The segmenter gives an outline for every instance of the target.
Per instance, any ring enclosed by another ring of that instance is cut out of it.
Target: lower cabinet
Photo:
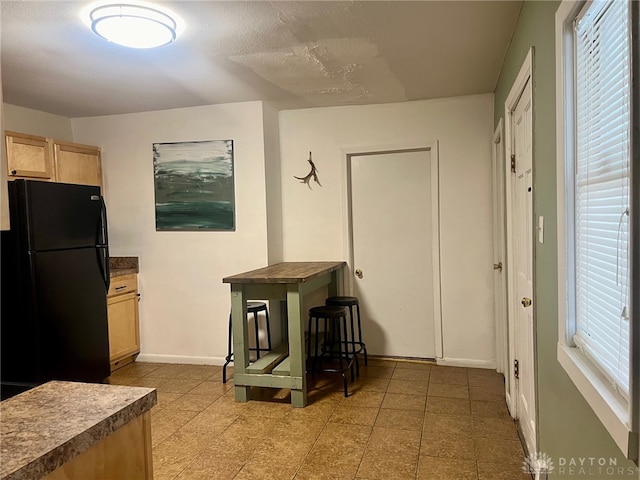
[[[107,299],[111,372],[134,361],[140,349],[138,306],[137,277],[136,273],[112,278]]]
[[[112,480],[116,479],[139,480],[153,480],[153,475],[150,412],[146,412],[120,428],[110,435],[50,473],[42,480]]]

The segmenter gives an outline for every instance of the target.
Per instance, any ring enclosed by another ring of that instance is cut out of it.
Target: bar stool
[[[266,352],[272,349],[270,330],[269,313],[265,302],[248,301],[247,304],[247,314],[253,314],[256,344],[255,348],[251,347],[248,350],[256,352],[256,359],[260,359],[260,352]],[[228,354],[225,359],[225,363],[223,366],[223,372],[222,379],[225,384],[227,380],[226,375],[226,369],[229,363],[233,361],[232,340],[232,317],[230,312],[229,319],[228,350]],[[259,327],[258,316],[259,312],[265,312],[265,319],[267,335],[267,343],[268,348],[260,348],[259,331]]]
[[[309,311],[307,346],[309,365],[309,369],[312,373],[321,372],[338,373],[343,377],[344,396],[348,398],[348,389],[346,371],[350,369],[352,382],[354,378],[353,361],[355,357],[342,347],[346,346],[347,324],[347,313],[344,307],[326,305],[313,307]],[[322,366],[323,360],[329,360],[333,363],[337,362],[337,366],[327,367]],[[319,323],[323,320],[324,341],[320,342],[321,333]]]
[[[334,296],[326,299],[325,303],[329,306],[334,306],[347,307],[349,311],[350,325],[350,339],[347,340],[347,349],[354,357],[356,361],[356,371],[358,377],[359,375],[359,364],[357,355],[362,353],[364,356],[364,364],[368,366],[368,360],[366,346],[362,339],[361,322],[360,317],[359,298],[352,296]],[[357,317],[357,338],[354,324],[354,314],[353,309],[355,306]]]

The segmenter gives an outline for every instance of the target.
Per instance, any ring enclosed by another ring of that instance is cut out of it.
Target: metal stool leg
[[[270,351],[271,349],[271,341],[268,311],[265,303],[261,302],[248,302],[247,306],[248,312],[246,313],[253,313],[253,318],[255,329],[256,348],[249,347],[248,350],[256,352],[257,359],[260,359],[260,351],[266,351],[265,347],[261,349],[259,335],[259,312],[264,311],[266,316],[267,340]],[[226,370],[229,363],[233,361],[232,340],[233,331],[232,324],[232,313],[230,313],[229,318],[228,351],[223,367],[222,378],[224,384],[227,380],[227,374]],[[247,321],[251,321],[248,317]]]
[[[351,372],[351,382],[355,378],[352,351],[350,353],[347,320],[347,313],[345,307],[333,306],[323,306],[310,308],[308,328],[309,332],[308,346],[311,353],[311,336],[314,332],[315,325],[315,350],[311,356],[309,365],[312,372],[324,372],[341,374],[345,397],[349,396],[348,389],[347,369]],[[321,327],[323,335],[323,341],[319,340]]]
[[[260,354],[261,348],[260,350],[259,333],[259,329],[258,312],[253,312],[254,322],[255,335],[256,345],[255,352],[256,350],[256,359],[260,359]]]
[[[359,377],[360,373],[359,368],[359,362],[357,356],[357,349],[356,345],[357,343],[355,335],[354,326],[354,317],[353,306],[349,305],[349,314],[351,339],[350,343],[351,353],[354,357],[355,363],[356,376]],[[346,333],[346,324],[345,326],[345,335]]]
[[[343,379],[344,396],[348,398],[348,383],[343,362],[346,360],[348,365],[348,346],[346,340],[347,329],[346,322],[346,317],[333,319],[335,323],[337,323],[336,327],[339,362],[340,373]],[[345,348],[343,352],[343,341],[342,336],[343,326],[344,328],[345,339],[344,346]],[[350,368],[353,382],[353,365],[351,362]]]
[[[225,363],[223,366],[222,380],[225,384],[227,380],[226,374],[226,370],[228,365],[232,360],[233,353],[232,350],[232,318],[230,313],[229,319],[229,323],[228,346],[228,354],[225,359]]]
[[[359,369],[357,356],[354,350],[349,353],[348,348],[345,354],[348,362],[349,360],[350,362],[351,382],[353,382],[357,376],[359,378]],[[344,320],[345,324],[344,328],[345,330],[345,336],[347,333],[347,321],[346,316]],[[354,365],[355,367],[355,373],[354,370]]]
[[[312,321],[312,317],[313,316],[309,315],[307,333],[308,331],[307,345],[308,367],[308,371],[312,372],[312,377],[315,377],[315,360],[314,358],[315,352],[312,352],[311,348],[312,334],[313,333],[312,326],[313,322]],[[316,334],[316,340],[317,338],[317,332]]]
[[[358,329],[358,338],[359,344],[362,349],[364,353],[364,362],[365,366],[368,365],[368,359],[366,346],[362,339],[361,323],[360,316],[360,311],[359,304],[356,304],[357,317]]]
[[[271,337],[270,328],[270,322],[268,308],[267,310],[266,308],[265,313],[267,336],[268,348],[270,352],[272,349]]]

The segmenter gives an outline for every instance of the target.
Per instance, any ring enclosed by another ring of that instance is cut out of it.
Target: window
[[[638,367],[631,364],[631,274],[633,262],[631,256],[631,132],[632,105],[631,2],[616,0],[595,0],[587,3],[563,2],[556,13],[558,185],[559,322],[560,326],[558,360],[626,455],[635,459],[639,453],[632,451],[637,433],[637,412],[632,411],[632,377]]]
[[[575,296],[576,328],[574,341],[608,377],[614,387],[628,400],[629,390],[629,271],[628,266],[629,220],[630,99],[629,5],[620,1],[602,1],[586,5],[574,23],[576,42],[575,76],[576,118],[574,174],[574,193],[575,213],[572,227],[575,233]]]

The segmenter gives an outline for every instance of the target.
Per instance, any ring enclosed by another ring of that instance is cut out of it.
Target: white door
[[[517,392],[517,415],[530,452],[537,452],[535,435],[536,429],[534,345],[533,314],[533,215],[532,192],[532,101],[531,80],[526,85],[512,115],[513,151],[515,158],[515,172],[511,173],[512,186],[511,190],[513,214],[513,231],[514,293],[511,297],[515,303],[513,306],[515,334],[515,357],[518,367]]]
[[[431,154],[429,150],[351,155],[351,222],[354,281],[354,294],[360,298],[363,334],[368,353],[374,355],[431,358],[435,358],[432,240]]]

